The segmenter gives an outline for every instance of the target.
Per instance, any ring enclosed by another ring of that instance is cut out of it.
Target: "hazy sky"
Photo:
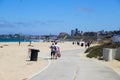
[[[0,0],[0,34],[7,33],[14,33],[33,34],[57,34],[60,32],[66,32],[70,33],[71,29],[79,28],[78,29],[80,30],[85,31],[91,31],[108,30],[106,31],[120,29],[120,0]]]

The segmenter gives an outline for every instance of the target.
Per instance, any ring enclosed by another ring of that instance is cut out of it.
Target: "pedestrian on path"
[[[54,59],[55,57],[55,46],[53,42],[51,46],[50,45],[51,53],[51,59]]]
[[[57,59],[58,56],[59,58],[61,56],[60,52],[60,48],[58,44],[57,43],[56,41],[55,44],[55,56],[56,58],[55,59]]]

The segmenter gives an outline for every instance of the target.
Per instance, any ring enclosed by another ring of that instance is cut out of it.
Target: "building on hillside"
[[[95,32],[86,32],[82,35],[85,36],[97,36],[97,33]]]
[[[64,32],[61,32],[59,35],[60,38],[64,38],[64,37],[68,36],[68,33]]]
[[[114,34],[112,38],[112,41],[115,42],[120,42],[120,34]]]
[[[68,33],[64,32],[61,32],[59,35],[60,42],[61,41],[65,42],[63,41],[66,40],[67,36],[68,38]]]

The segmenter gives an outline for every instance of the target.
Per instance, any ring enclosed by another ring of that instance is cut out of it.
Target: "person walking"
[[[50,45],[51,53],[51,59],[54,59],[55,55],[55,50],[56,52],[54,43],[52,43],[51,47]]]
[[[88,44],[89,43],[85,42],[85,48],[87,48]]]
[[[87,43],[88,49],[90,46],[90,42]]]
[[[57,43],[56,41],[55,44],[55,59],[58,59],[56,58],[61,56],[60,52],[60,48],[58,44]]]
[[[21,43],[19,40],[19,47]]]

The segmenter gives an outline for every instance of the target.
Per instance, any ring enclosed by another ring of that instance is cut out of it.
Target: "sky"
[[[0,0],[0,34],[12,34],[16,33],[29,34],[36,34],[40,35],[47,34],[58,34],[61,32],[66,32],[70,34],[71,30],[73,30],[76,28],[80,29],[79,30],[84,32],[89,31],[99,31],[103,30],[107,31],[116,30],[120,29],[120,0]]]

